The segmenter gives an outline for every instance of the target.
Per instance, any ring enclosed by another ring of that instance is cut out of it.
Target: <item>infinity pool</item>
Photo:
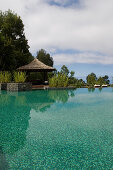
[[[76,169],[80,170],[91,169],[107,169],[113,169],[113,88],[106,88],[104,89],[95,89],[87,90],[89,89],[66,90],[51,90],[47,91],[39,90],[41,91],[21,92],[18,93],[14,92],[10,93],[3,91],[0,92],[0,170],[5,170],[9,169],[14,170],[20,170],[27,169],[31,170],[40,169]]]

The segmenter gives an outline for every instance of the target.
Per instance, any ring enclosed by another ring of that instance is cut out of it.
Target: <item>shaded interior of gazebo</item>
[[[16,70],[26,72],[26,73],[29,78],[30,73],[43,72],[44,74],[43,73],[44,78],[44,82],[47,82],[47,74],[48,72],[52,72],[56,70],[55,68],[48,66],[43,63],[37,59],[35,58],[32,62],[26,65],[20,67]],[[38,81],[37,80],[34,80],[36,82],[37,81],[37,85],[38,83]]]

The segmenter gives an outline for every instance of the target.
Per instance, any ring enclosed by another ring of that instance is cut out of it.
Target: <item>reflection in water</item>
[[[97,168],[98,165],[104,169],[110,169],[112,161],[111,159],[112,151],[112,123],[112,103],[113,99],[112,94],[107,93],[108,98],[106,98],[106,92],[98,95],[98,88],[92,95],[87,95],[87,89],[79,89],[76,94],[76,99],[69,99],[75,95],[74,91],[67,90],[37,91],[26,92],[12,93],[1,92],[0,99],[0,165],[0,169],[8,169],[8,164],[10,167],[10,169],[32,169],[33,166],[35,170],[36,169],[78,169],[82,168],[87,169]],[[102,107],[105,105],[106,102],[106,108]],[[109,164],[105,165],[107,161]]]
[[[2,147],[4,151],[4,152],[8,153],[12,153],[18,150],[23,147],[26,140],[26,131],[28,127],[29,123],[28,122],[30,118],[29,116],[30,114],[30,110],[29,106],[28,106],[24,103],[23,102],[25,101],[23,96],[16,96],[14,92],[14,96],[9,95],[5,92],[1,95],[0,96],[0,144]],[[19,102],[20,101],[22,102]]]
[[[0,170],[8,170],[9,168],[8,164],[6,160],[5,155],[3,152],[1,145],[0,148]]]
[[[49,108],[50,108],[50,107],[54,102],[55,104],[55,100],[53,100],[53,99],[49,97],[48,92],[49,91],[44,91],[40,90],[42,91],[37,91],[26,93],[25,97],[26,95],[26,100],[27,104],[30,108],[35,110],[38,111],[44,112],[45,111]]]
[[[113,86],[111,87],[112,89],[112,93],[113,91]]]
[[[74,90],[70,90],[70,96],[72,97],[76,96],[75,95],[74,91],[76,90],[72,91]]]
[[[57,102],[67,103],[66,102],[68,101],[69,97],[74,97],[74,91],[72,90],[47,90],[49,91],[45,90],[47,91],[36,91],[36,93],[30,93],[28,94],[27,92],[26,97],[27,103],[29,106],[31,108],[37,111],[39,110],[39,111],[43,112],[47,110],[49,108],[50,108],[51,105]]]
[[[49,97],[53,99],[55,101],[66,103],[68,100],[69,96],[68,91],[64,90],[53,90],[55,91],[50,90],[49,93]]]
[[[95,90],[95,88],[88,88],[88,92],[94,92]]]
[[[54,90],[50,91],[46,91],[26,92],[19,92],[21,93],[13,92],[14,93],[0,92],[2,93],[0,96],[0,144],[3,149],[5,153],[7,153],[11,154],[22,148],[24,146],[26,139],[26,131],[29,125],[30,114],[30,110],[33,109],[37,111],[45,112],[50,106],[56,102],[63,102],[63,103],[67,102],[70,96],[72,97],[74,96],[74,92],[72,91],[60,90],[62,91],[57,90]]]
[[[99,88],[100,93],[102,90],[102,88]]]
[[[71,89],[70,91],[68,90],[51,90],[47,92],[49,93],[48,94],[50,98],[57,102],[59,102],[66,103],[71,95],[72,98],[73,96],[74,98],[74,93]]]
[[[88,92],[94,92],[95,90],[95,88],[88,88]],[[99,92],[101,92],[103,88],[99,87],[101,88],[98,88]]]

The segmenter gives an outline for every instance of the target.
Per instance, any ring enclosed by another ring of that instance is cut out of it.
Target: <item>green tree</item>
[[[9,10],[4,13],[2,12],[0,12],[0,70],[10,70],[10,71],[14,70],[20,66],[24,65],[28,63],[33,60],[33,56],[30,54],[29,49],[28,42],[26,39],[24,32],[24,25],[20,17],[16,14]]]
[[[74,78],[74,76],[75,72],[73,71],[71,71],[70,74],[70,78]]]
[[[36,56],[38,60],[39,60],[45,64],[49,66],[53,66],[53,62],[54,64],[53,59],[48,52],[47,54],[46,51],[43,49],[42,49],[37,52],[37,56]]]
[[[69,85],[75,85],[77,81],[77,80],[74,76],[75,72],[73,71],[70,72],[69,81]]]
[[[93,73],[90,74],[86,77],[87,83],[89,86],[94,86],[95,82],[96,84],[97,79],[96,75]]]
[[[76,83],[76,87],[80,88],[85,86],[86,85],[85,81],[82,80],[84,79],[78,79]]]
[[[61,73],[66,75],[67,77],[69,73],[69,70],[68,69],[64,64],[61,68],[61,72],[60,70]]]
[[[99,77],[97,81],[97,83],[101,85],[104,84],[109,84],[110,80],[109,82],[109,78],[106,74],[104,77]]]
[[[103,78],[105,82],[105,84],[109,84],[110,82],[108,75],[105,75]]]
[[[99,77],[97,81],[97,85],[98,84],[100,85],[105,84],[105,82],[103,78],[104,77]]]

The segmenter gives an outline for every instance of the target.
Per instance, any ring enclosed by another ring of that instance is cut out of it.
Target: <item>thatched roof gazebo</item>
[[[57,70],[55,68],[48,66],[43,63],[37,59],[35,58],[32,62],[26,65],[22,66],[16,69],[19,71],[24,71],[28,74],[31,72],[43,72],[44,74],[44,81],[47,81],[47,72],[51,72]]]
[[[57,70],[55,68],[48,66],[43,63],[37,59],[35,58],[32,62],[26,65],[20,67],[16,70],[22,71],[31,72],[51,72]]]

